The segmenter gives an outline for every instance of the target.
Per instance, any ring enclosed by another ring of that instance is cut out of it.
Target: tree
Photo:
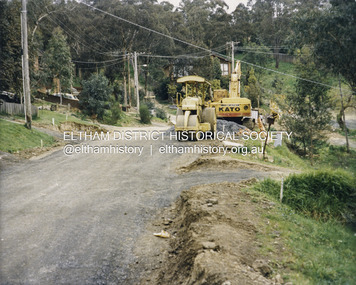
[[[59,83],[59,92],[61,93],[63,87],[69,90],[72,84],[72,75],[74,66],[71,61],[71,55],[69,46],[67,45],[66,38],[60,28],[56,28],[53,32],[53,35],[49,41],[48,46],[44,54],[42,64],[43,68],[41,72],[42,73],[41,77],[46,83],[53,82],[54,79],[58,79]],[[62,95],[61,97],[60,97],[62,102]]]
[[[273,48],[273,52],[275,53],[275,67],[278,68],[279,66],[279,53],[281,49],[281,46],[285,41],[290,32],[290,16],[294,5],[290,5],[296,1],[284,0],[256,0],[252,7],[252,18],[254,23],[254,27],[257,35],[256,41],[257,41]]]
[[[21,31],[20,20],[21,2],[17,1],[0,1],[0,77],[0,90],[9,90],[14,91],[17,93],[21,93],[22,89],[22,72],[21,49]]]
[[[232,37],[230,38],[237,40],[241,42],[248,42],[251,40],[255,40],[256,38],[255,32],[253,28],[252,17],[252,12],[244,4],[240,3],[232,14],[232,26],[231,33]]]
[[[319,144],[326,140],[324,132],[329,129],[329,125],[331,118],[330,110],[332,105],[331,99],[327,92],[329,88],[325,86],[319,85],[309,81],[298,79],[296,85],[296,92],[287,95],[288,115],[282,116],[282,122],[289,132],[292,132],[292,143],[294,147],[301,150],[303,154],[309,157],[311,164],[313,164],[315,151],[316,152]],[[296,66],[296,70],[299,77],[303,78],[307,78],[312,81],[323,82],[324,77],[316,68],[315,64],[312,60],[311,50],[308,48],[303,48],[298,55],[298,61]]]
[[[193,73],[194,73],[205,78],[209,80],[218,79],[222,78],[221,77],[221,70],[219,58],[211,56],[206,56],[206,57],[199,59],[195,60],[193,64],[194,64]]]
[[[313,45],[314,54],[318,62],[323,64],[336,75],[341,74],[349,84],[355,95],[356,93],[356,51],[355,47],[356,37],[356,2],[345,0],[332,0],[329,2],[333,5],[328,9],[324,9],[310,14],[302,20],[296,28],[297,30],[304,39],[304,43]],[[311,25],[312,29],[305,29],[307,25]]]
[[[345,0],[330,0],[331,5],[326,5],[321,9],[314,9],[304,13],[297,13],[295,17],[294,26],[295,33],[294,40],[303,44],[308,44],[312,47],[316,63],[320,66],[324,66],[334,74],[339,77],[339,81],[343,78],[350,87],[351,92],[342,92],[340,87],[341,105],[340,112],[337,118],[340,128],[347,132],[346,125],[344,119],[344,112],[348,107],[356,108],[355,103],[353,103],[356,93],[356,51],[355,47],[356,37],[356,2]]]
[[[86,114],[93,117],[96,117],[101,120],[103,117],[105,110],[109,107],[107,103],[113,91],[113,87],[109,84],[109,80],[102,74],[92,74],[89,80],[83,82],[83,89],[80,95],[80,107],[83,111]]]
[[[252,106],[257,106],[258,109],[260,107],[261,91],[256,77],[253,68],[251,68],[251,69],[248,73],[248,77],[247,81],[248,85],[246,85],[244,89],[247,94],[248,97],[251,101]]]
[[[267,67],[268,64],[272,61],[271,52],[267,47],[262,44],[260,45],[259,45],[255,43],[251,42],[241,47],[237,47],[237,50],[243,52],[243,60],[263,67]],[[259,68],[258,69],[254,71],[256,76],[260,77],[259,76],[264,73],[265,69]]]
[[[149,109],[147,105],[145,104],[141,104],[140,109],[139,107],[140,118],[141,122],[145,124],[150,124],[151,122],[151,117]]]

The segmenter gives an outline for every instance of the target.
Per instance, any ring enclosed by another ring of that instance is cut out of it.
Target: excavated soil
[[[233,158],[228,157],[216,156],[200,156],[192,161],[185,165],[178,166],[176,170],[179,173],[207,171],[207,170],[222,171],[235,171],[241,169],[251,169],[259,171],[269,172],[269,176],[278,178],[279,177],[284,176],[296,171],[291,169],[264,164],[259,163],[251,161],[241,160]]]
[[[257,237],[261,224],[266,223],[261,215],[261,210],[266,211],[274,207],[274,203],[261,199],[257,201],[250,193],[240,190],[256,181],[251,179],[236,183],[230,183],[226,182],[206,185],[196,186],[182,192],[177,202],[163,214],[161,219],[155,222],[151,231],[163,229],[170,233],[171,237],[167,239],[157,237],[156,245],[148,243],[149,237],[144,238],[140,244],[152,247],[151,257],[146,257],[151,260],[153,267],[145,275],[140,284],[207,284],[212,285],[217,284],[221,285],[246,284],[279,284],[283,282],[278,273],[272,269],[268,259],[258,253],[259,244]],[[142,253],[143,248],[137,250]]]

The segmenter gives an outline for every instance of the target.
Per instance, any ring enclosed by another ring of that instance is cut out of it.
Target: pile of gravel
[[[172,127],[165,131],[164,136],[169,136],[170,134],[174,134],[175,132],[175,128],[173,125]]]
[[[246,127],[235,122],[224,120],[218,119],[217,122],[217,132],[222,132],[225,134],[229,133],[231,134],[237,132],[238,132],[242,129],[247,129]]]
[[[218,119],[217,122],[217,132],[222,132],[225,134],[229,133],[230,134],[237,132],[238,132],[242,129],[247,129],[246,127],[235,122],[224,120]],[[175,129],[173,125],[172,127],[168,129],[165,133],[165,136],[168,136],[175,133]]]

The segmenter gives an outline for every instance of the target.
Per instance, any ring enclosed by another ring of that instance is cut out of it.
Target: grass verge
[[[316,171],[311,171],[300,174],[292,174],[287,177],[284,182],[283,198],[283,202],[291,207],[298,212],[305,215],[316,219],[325,221],[332,220],[336,220],[346,222],[355,222],[356,202],[356,178],[349,173],[341,170],[318,170]],[[255,186],[255,190],[266,193],[276,199],[280,197],[281,183],[271,179],[266,179]]]
[[[290,206],[279,203],[279,201],[266,194],[255,190],[256,186],[245,190],[255,197],[256,201],[261,200],[269,200],[271,205],[268,210],[260,208],[263,218],[257,235],[260,246],[260,253],[269,259],[270,263],[276,271],[281,273],[284,283],[291,282],[294,284],[356,284],[356,253],[354,249],[356,248],[356,238],[354,232],[348,227],[334,220],[330,220],[325,222],[307,217],[298,213]]]
[[[356,284],[356,257],[354,249],[356,248],[356,238],[351,230],[333,221],[323,222],[304,217],[295,213],[290,207],[280,205],[270,212],[265,216],[270,222],[264,237],[260,237],[264,246],[273,244],[270,250],[277,252],[274,248],[277,244],[275,242],[275,236],[279,237],[285,249],[283,254],[276,258],[275,263],[280,265],[286,269],[284,275],[282,276],[285,281],[291,281],[297,284]]]
[[[37,117],[34,121],[35,122],[46,125],[52,125],[53,120],[54,118],[54,121],[55,125],[59,125],[62,123],[67,121],[74,122],[86,125],[92,125],[93,123],[88,120],[84,120],[78,117],[79,115],[71,113],[66,114],[54,111],[44,110],[39,110],[39,113]]]
[[[27,129],[24,125],[19,124],[10,122],[0,119],[0,150],[6,152],[12,153],[23,150],[37,147],[41,147],[41,139],[43,143],[43,147],[51,146],[55,143],[55,139],[51,136],[33,129],[31,130]]]

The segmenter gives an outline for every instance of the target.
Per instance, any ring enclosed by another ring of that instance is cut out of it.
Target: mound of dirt
[[[259,212],[260,208],[272,208],[275,204],[263,199],[257,203],[249,193],[239,190],[254,182],[254,179],[232,184],[227,182],[193,187],[189,190],[183,191],[176,205],[170,211],[172,218],[163,222],[168,232],[172,233],[170,240],[169,248],[164,255],[165,259],[160,261],[163,266],[144,278],[141,284],[207,284],[211,285],[252,284],[279,284],[283,282],[270,265],[268,260],[258,253],[259,244],[256,237],[262,221]]]
[[[71,131],[75,132],[79,131],[94,132],[102,132],[100,131],[106,132],[107,130],[95,125],[89,125],[77,123],[77,122],[68,121],[60,124],[59,129],[59,131]]]
[[[177,170],[178,173],[183,173],[193,171],[200,171],[213,170],[220,171],[227,170],[248,169],[252,169],[262,171],[280,171],[281,169],[277,167],[262,164],[248,161],[219,156],[209,157],[204,157],[202,156],[187,165],[179,167]]]

